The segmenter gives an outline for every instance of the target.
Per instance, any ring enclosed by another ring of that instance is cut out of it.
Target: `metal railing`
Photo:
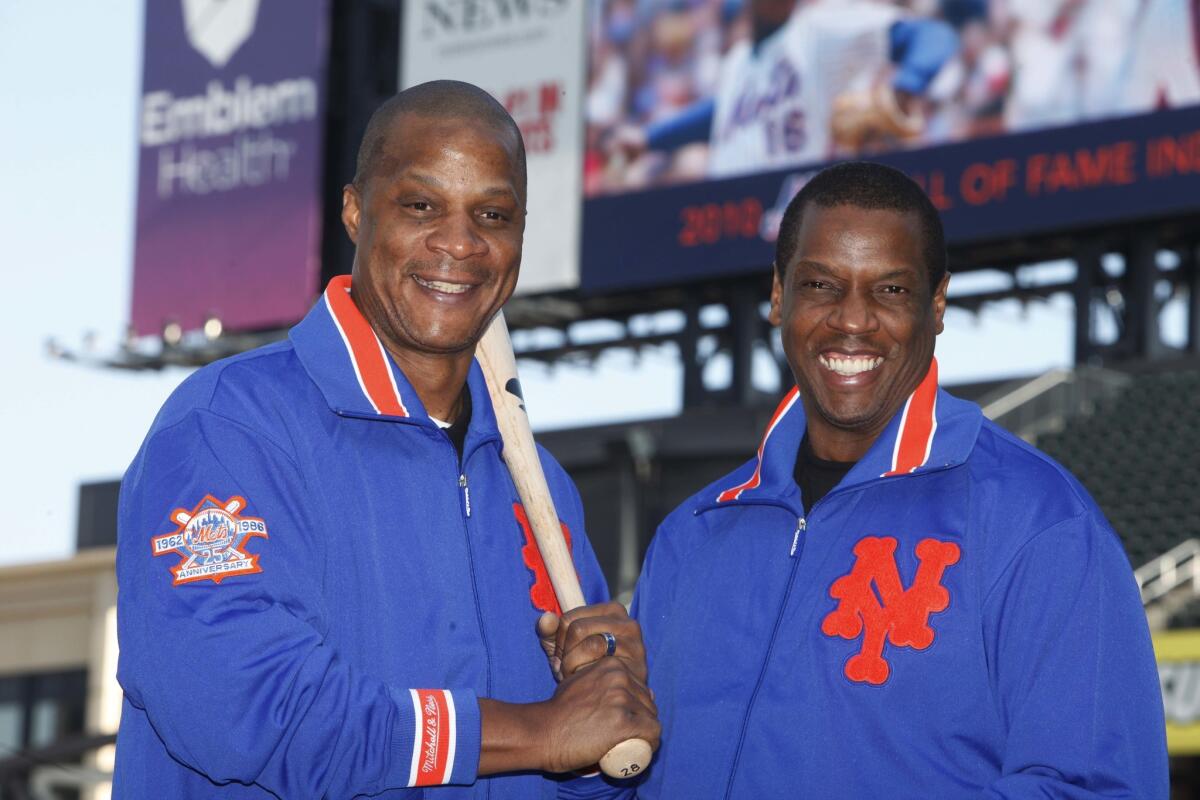
[[[1141,595],[1143,604],[1149,606],[1190,581],[1193,596],[1200,596],[1200,539],[1193,538],[1185,541],[1134,571]]]
[[[1014,388],[1006,389],[981,402],[985,416],[1024,439],[1032,441],[1041,434],[1060,431],[1071,417],[1094,412],[1097,402],[1119,395],[1132,380],[1124,374],[1096,367],[1081,367],[1072,370],[1062,369],[1051,370]]]
[[[57,790],[88,790],[112,781],[112,773],[81,763],[73,763],[99,748],[114,745],[116,738],[115,734],[95,734],[69,737],[41,747],[0,754],[0,796],[17,800],[52,800],[63,795]]]

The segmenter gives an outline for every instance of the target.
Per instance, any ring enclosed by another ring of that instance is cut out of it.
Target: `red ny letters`
[[[915,550],[919,563],[915,578],[908,589],[903,588],[895,559],[896,539],[891,537],[865,537],[854,546],[856,561],[850,573],[833,582],[829,594],[840,603],[822,622],[822,631],[829,636],[836,636],[851,640],[863,635],[862,649],[845,663],[844,674],[852,681],[880,685],[887,679],[891,668],[883,656],[885,639],[894,646],[923,650],[933,642],[934,632],[928,623],[929,614],[947,609],[950,599],[948,591],[939,584],[945,569],[959,560],[960,550],[956,544],[928,538],[919,541]],[[879,592],[872,591],[872,581]]]

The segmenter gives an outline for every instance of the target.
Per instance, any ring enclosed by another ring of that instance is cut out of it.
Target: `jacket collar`
[[[850,471],[840,486],[844,487],[880,479],[917,474],[963,463],[973,447],[982,421],[982,414],[977,405],[953,397],[937,386],[937,362],[934,358],[926,375],[866,454]],[[753,473],[741,483],[735,483],[721,490],[715,499],[718,504],[780,498],[794,494],[796,490],[793,474],[797,451],[807,426],[805,415],[798,388],[793,388],[783,399],[769,422],[759,447]]]
[[[391,357],[350,296],[351,276],[341,274],[331,280],[321,298],[301,322],[291,329],[289,337],[304,368],[334,412],[344,416],[434,425],[412,385]],[[498,436],[495,418],[483,374],[477,362],[473,362],[467,380],[472,402],[472,418],[468,432],[467,451],[482,439]]]
[[[289,336],[303,365],[324,396],[331,409],[340,414],[356,416],[400,418],[427,417],[414,389],[387,353],[383,345],[350,297],[350,275],[339,275],[331,280],[322,296],[302,321],[291,330]]]

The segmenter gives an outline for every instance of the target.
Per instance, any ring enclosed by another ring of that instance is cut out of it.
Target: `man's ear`
[[[344,226],[352,242],[357,245],[361,210],[361,197],[356,187],[352,184],[347,184],[343,190],[343,204],[341,218]]]
[[[779,270],[772,265],[773,280],[770,299],[770,310],[768,319],[771,324],[776,327],[781,326],[782,320],[782,312],[781,308],[783,293],[783,288],[780,279]]]
[[[942,278],[934,292],[932,300],[935,319],[935,335],[941,333],[944,329],[944,325],[943,318],[947,303],[947,293],[950,276],[948,271]]]

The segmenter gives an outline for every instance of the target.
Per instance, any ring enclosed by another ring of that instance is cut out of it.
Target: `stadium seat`
[[[1071,419],[1061,431],[1039,437],[1037,446],[1070,470],[1094,497],[1121,538],[1133,567],[1139,567],[1188,539],[1200,536],[1200,366],[1137,376],[1120,395],[1098,403],[1091,414]],[[1171,626],[1200,626],[1200,601],[1187,606],[1171,619]]]

